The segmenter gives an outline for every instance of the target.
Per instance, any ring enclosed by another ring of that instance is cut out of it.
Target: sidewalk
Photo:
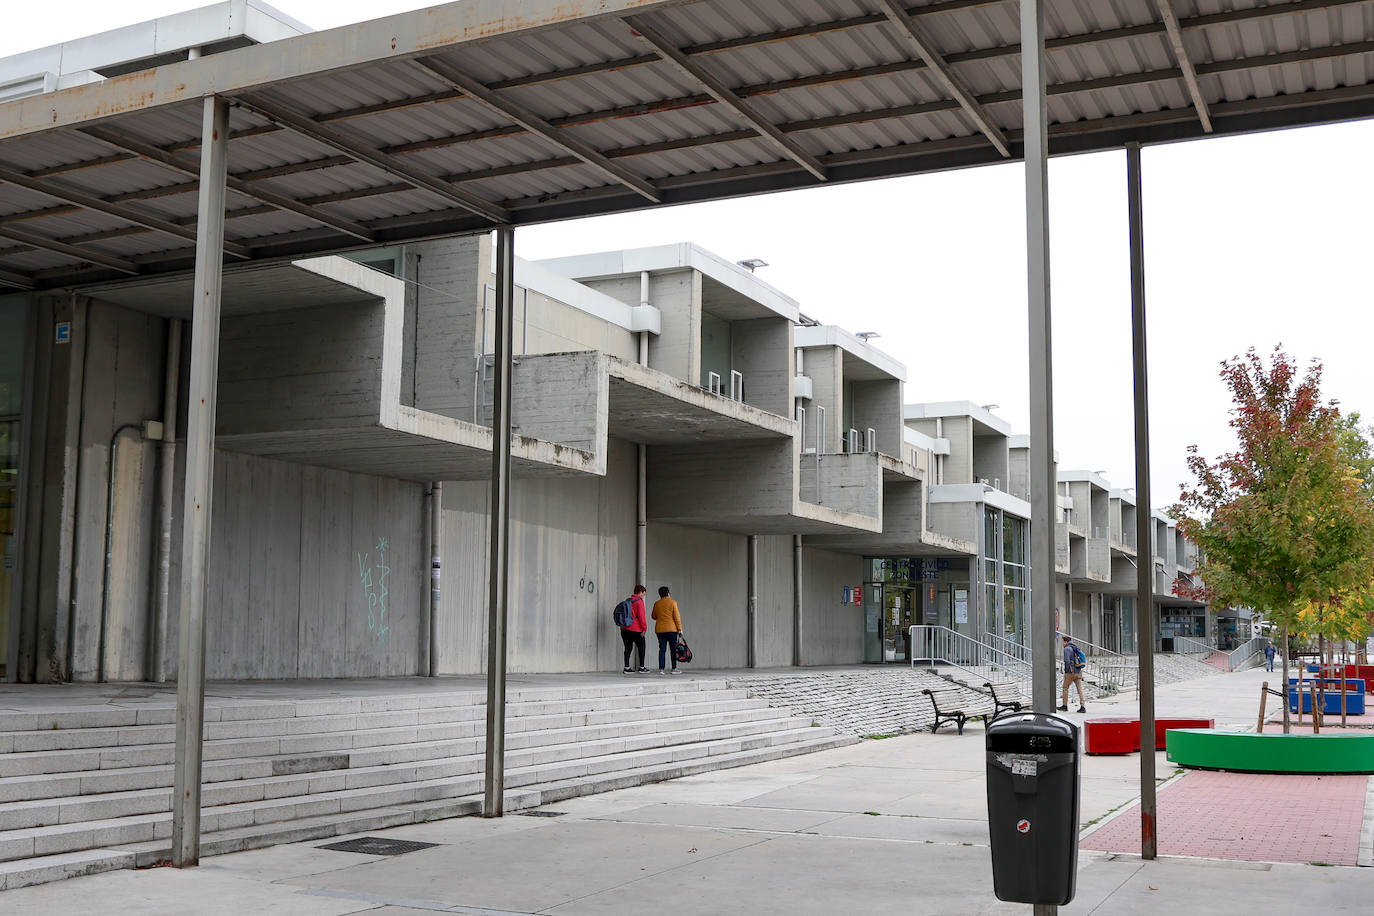
[[[408,916],[437,912],[509,914],[667,914],[778,913],[1029,914],[1029,906],[998,903],[992,894],[985,816],[982,729],[972,724],[961,738],[952,730],[871,741],[830,751],[562,802],[533,813],[492,820],[461,818],[368,834],[439,845],[392,857],[326,850],[319,841],[209,858],[198,869],[116,872],[0,893],[0,910],[7,914],[295,914],[374,914]],[[1266,911],[1368,912],[1374,870],[1181,857],[1142,862],[1138,856],[1081,851],[1077,897],[1064,914],[1251,914],[1259,900]],[[1254,727],[1262,670],[1160,687],[1157,706],[1161,715],[1211,714],[1221,726]],[[1119,823],[1137,797],[1138,757],[1085,757],[1081,809],[1084,826]],[[1134,714],[1135,701],[1090,704],[1091,716]],[[1157,754],[1158,777],[1166,780],[1178,771]],[[1366,801],[1364,827],[1369,837],[1374,806]],[[1169,836],[1170,822],[1161,819],[1161,837]]]

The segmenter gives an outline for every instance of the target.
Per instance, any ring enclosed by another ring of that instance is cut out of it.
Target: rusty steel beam
[[[14,241],[31,248],[60,254],[89,263],[106,267],[126,274],[135,275],[140,274],[140,269],[134,263],[115,256],[69,245],[65,243],[6,226],[0,228],[0,237]]]
[[[14,168],[0,164],[0,182],[5,182],[34,191],[78,207],[107,215],[144,228],[194,242],[196,237],[195,230],[128,206],[109,203],[103,199],[50,180],[37,180]],[[223,249],[238,258],[249,258],[249,251],[241,245],[226,240]]]
[[[1182,77],[1189,95],[1192,100],[1203,128],[1207,134],[1213,131],[1208,104],[1202,94],[1195,69],[1184,44],[1180,22],[1170,0],[1156,0],[1156,5],[1159,10],[1167,33],[1169,45],[1182,73]]]
[[[239,97],[239,103],[263,117],[332,149],[350,156],[358,161],[375,167],[422,190],[429,191],[498,224],[507,222],[510,216],[505,209],[472,193],[464,191],[432,175],[411,167],[394,156],[380,151],[332,127],[317,123],[305,115],[287,106],[254,95]]]
[[[226,178],[226,188],[279,209],[295,213],[349,235],[368,241],[375,241],[375,234],[353,220],[324,213],[313,207],[264,187],[250,187],[247,181],[230,176]],[[199,164],[172,153],[166,152],[154,145],[101,126],[80,129],[80,132],[104,143],[197,179],[190,187],[198,187]]]
[[[502,96],[466,74],[437,58],[419,59],[415,63],[434,76],[467,94],[470,100],[536,134],[580,160],[614,182],[620,183],[654,203],[661,202],[661,196],[652,184],[625,167],[612,162],[601,152],[568,133],[557,128],[539,115],[511,99]]]
[[[965,114],[988,139],[1003,157],[1011,157],[1010,149],[1002,132],[960,77],[956,75],[937,48],[934,38],[895,0],[877,0],[880,8],[902,38],[912,47],[952,98],[958,101]]]
[[[626,24],[657,52],[662,59],[685,77],[701,86],[719,103],[730,110],[767,140],[784,156],[796,162],[820,181],[826,180],[825,168],[818,159],[781,131],[751,105],[722,82],[684,54],[665,36],[641,17],[625,17]]]
[[[28,290],[32,290],[36,289],[36,283],[35,279],[24,273],[0,268],[0,284],[4,284],[21,289]]]

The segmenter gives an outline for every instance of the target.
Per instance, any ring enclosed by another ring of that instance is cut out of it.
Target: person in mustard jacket
[[[677,603],[671,596],[668,586],[661,586],[658,591],[660,598],[653,606],[652,613],[659,645],[659,675],[665,675],[665,652],[672,661],[672,674],[679,674],[676,657],[677,639],[683,631],[681,619]]]

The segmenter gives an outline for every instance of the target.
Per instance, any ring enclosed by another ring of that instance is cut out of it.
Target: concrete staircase
[[[206,706],[201,854],[209,855],[479,812],[483,780],[484,694],[467,692],[226,703]],[[773,707],[722,680],[694,678],[665,682],[628,678],[624,684],[515,690],[508,694],[505,810],[515,811],[567,798],[840,746],[858,739]],[[101,871],[154,864],[169,858],[175,709],[165,705],[138,708],[80,707],[57,711],[0,713],[0,888],[7,889]]]

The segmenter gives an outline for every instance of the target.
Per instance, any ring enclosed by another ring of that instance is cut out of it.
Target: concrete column
[[[793,585],[793,665],[799,667],[803,665],[803,651],[804,647],[803,630],[803,587],[804,583],[802,535],[793,535],[794,580]]]
[[[758,539],[756,535],[748,535],[747,540],[747,605],[746,612],[747,634],[747,667],[752,668],[757,667],[757,621]]]
[[[436,677],[438,673],[438,654],[437,641],[438,621],[441,603],[442,537],[442,482],[436,481],[431,483],[430,494],[430,530],[429,534],[431,565],[429,574],[430,600],[428,626],[427,655],[427,672],[430,677]]]
[[[1146,323],[1144,289],[1142,195],[1139,143],[1129,143],[1127,147],[1128,212],[1130,245],[1132,336],[1134,376],[1135,458],[1135,485],[1137,505],[1137,544],[1146,546],[1137,550],[1137,634],[1139,714],[1143,748],[1154,747],[1155,722],[1153,667],[1153,556],[1150,548],[1153,519],[1151,514]],[[1143,751],[1140,755],[1142,858],[1154,859],[1157,853],[1155,755]]]
[[[172,859],[177,868],[198,864],[201,791],[207,583],[210,544],[215,425],[229,117],[228,100],[209,97],[204,100],[199,192],[186,461],[186,475],[181,567],[182,571],[173,806]]]
[[[487,709],[483,817],[500,817],[503,813],[504,768],[504,735],[509,544],[509,505],[513,345],[514,229],[506,225],[496,230],[497,248],[493,397],[492,460],[490,513],[488,657],[487,662]]]
[[[175,483],[176,436],[179,374],[183,320],[174,318],[169,320],[164,386],[163,429],[160,464],[158,570],[157,575],[157,593],[152,630],[151,680],[160,683],[167,680],[166,663],[167,624],[170,611],[170,575]]]

